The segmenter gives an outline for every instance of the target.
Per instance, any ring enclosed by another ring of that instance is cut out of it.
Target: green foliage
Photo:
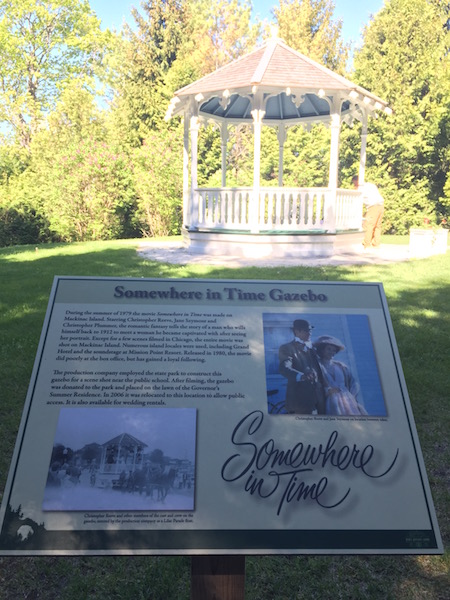
[[[206,186],[211,185],[211,181],[217,181],[217,185],[221,186],[221,138],[219,130],[210,125],[208,125],[199,129],[198,154],[198,186]]]
[[[330,131],[322,125],[313,126],[310,131],[306,131],[303,127],[297,127],[289,130],[285,147],[284,186],[306,187],[328,187],[328,181],[329,162],[330,144]]]
[[[333,0],[280,0],[280,5],[273,11],[279,30],[279,36],[291,47],[340,74],[344,74],[349,52],[349,46],[342,41],[341,36],[342,22],[332,20],[335,7]]]
[[[186,49],[181,58],[183,62],[195,66],[197,78],[212,72],[230,62],[237,59],[253,49],[260,35],[260,24],[252,21],[252,6],[250,0],[191,0],[189,3],[191,32],[189,38],[186,42]]]
[[[0,205],[0,247],[10,246],[24,244],[36,244],[42,239],[41,234],[42,227],[36,214],[31,207],[23,206],[9,206],[5,207]]]
[[[151,132],[144,141],[143,146],[134,150],[134,184],[136,192],[136,220],[143,235],[148,236],[159,236],[179,233],[182,220],[182,140],[180,132],[169,130],[165,132]]]
[[[132,207],[132,180],[128,157],[123,153],[110,148],[105,142],[99,142],[92,138],[87,138],[68,145],[55,162],[49,173],[50,180],[44,205],[45,211],[50,223],[50,228],[61,240],[74,241],[109,239],[130,235],[129,220]]]
[[[393,116],[385,116],[370,124],[368,152],[368,173],[371,179],[381,184],[391,180],[398,191],[395,201],[398,207],[396,219],[392,211],[391,230],[401,232],[407,222],[414,223],[419,213],[428,212],[430,217],[437,219],[439,215],[444,216],[449,204],[446,199],[445,184],[449,169],[450,97],[449,56],[447,52],[449,34],[435,5],[427,0],[390,0],[367,27],[364,36],[364,45],[355,57],[355,77],[357,82],[388,101],[393,110]]]
[[[0,147],[0,247],[21,244],[35,244],[41,241],[48,241],[52,239],[47,220],[37,204],[33,200],[33,192],[27,185],[27,172],[31,159],[30,153],[26,150],[16,146],[6,144]]]
[[[0,244],[57,240],[76,240],[176,233],[180,230],[182,195],[182,131],[177,120],[170,130],[163,120],[172,92],[253,49],[261,34],[262,24],[253,19],[250,0],[146,0],[132,13],[135,23],[120,37],[101,30],[87,0],[0,0],[0,120],[3,126],[0,148]],[[394,114],[370,121],[366,178],[378,184],[386,200],[384,224],[387,232],[406,233],[411,226],[420,226],[425,217],[435,224],[450,218],[450,78],[449,7],[438,0],[389,0],[365,29],[364,44],[356,56],[354,80],[389,102]],[[344,73],[349,48],[341,39],[341,22],[334,19],[335,3],[331,0],[281,0],[273,12],[280,36],[291,46],[339,73]],[[284,148],[283,181],[284,186],[327,186],[331,135],[326,127],[289,128]],[[228,128],[227,186],[247,186],[253,183],[253,135],[249,124]],[[199,186],[221,186],[221,143],[220,132],[207,125],[199,134],[198,179]],[[359,164],[360,124],[351,129],[341,128],[340,185],[347,188]],[[278,145],[276,130],[263,127],[261,151],[261,185],[278,184]],[[111,85],[109,104],[97,105],[98,80]]]
[[[5,143],[0,146],[0,185],[7,184],[10,178],[18,175],[25,170],[29,163],[29,152],[15,145]]]
[[[387,233],[397,233],[401,235],[408,234],[411,227],[423,227],[425,219],[433,219],[433,203],[428,199],[427,194],[426,182],[422,181],[412,182],[408,189],[396,189],[393,182],[385,182],[384,186],[381,190],[385,199],[385,211],[383,217],[383,231]]]
[[[177,0],[166,0],[159,2],[148,0],[141,4],[143,15],[136,9],[132,10],[136,28],[126,27],[126,38],[121,42],[114,104],[114,112],[118,134],[127,143],[133,146],[139,146],[151,131],[158,129],[163,121],[167,105],[174,90],[167,87],[165,80],[172,66],[175,62],[185,39],[186,23],[184,5]]]
[[[71,86],[67,87],[49,121],[48,127],[37,132],[30,144],[29,164],[26,169],[15,177],[10,177],[7,185],[3,189],[9,200],[9,206],[27,207],[27,213],[33,215],[38,222],[45,224],[45,231],[40,224],[40,240],[51,238],[67,241],[124,237],[134,234],[130,215],[134,200],[131,168],[127,155],[108,143],[107,131],[100,112],[95,106],[92,96],[75,81]]]
[[[339,187],[352,189],[352,177],[358,174],[360,156],[361,140],[361,123],[356,120],[351,127],[344,124],[341,128],[340,138],[339,161]],[[372,144],[372,138],[371,136],[368,143]]]
[[[0,121],[7,123],[22,146],[28,146],[47,112],[53,108],[62,88],[74,77],[78,77],[91,84],[98,65],[107,42],[108,34],[100,32],[99,22],[92,13],[87,0],[0,0]]]
[[[253,135],[251,130],[251,126],[245,124],[230,128],[229,135],[227,153],[227,185],[242,186],[248,186],[253,184]],[[267,133],[263,130],[263,136]]]

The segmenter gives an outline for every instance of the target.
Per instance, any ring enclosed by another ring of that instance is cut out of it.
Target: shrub
[[[134,195],[132,181],[131,166],[126,154],[111,150],[105,142],[99,142],[93,139],[74,141],[55,161],[49,170],[48,190],[43,201],[45,213],[49,219],[50,229],[63,241],[79,241],[109,239],[126,236],[133,232],[132,215]]]
[[[40,242],[40,229],[39,222],[34,211],[30,210],[19,210],[14,207],[6,207],[0,206],[0,247],[25,244],[35,244]]]
[[[160,236],[173,235],[180,232],[182,221],[182,160],[181,137],[178,133],[169,131],[164,133],[154,132],[148,136],[141,147],[135,150],[134,159],[134,184],[137,200],[136,219],[144,236]]]

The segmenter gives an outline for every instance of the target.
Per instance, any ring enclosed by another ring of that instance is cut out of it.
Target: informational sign
[[[199,554],[442,553],[442,544],[382,284],[317,282],[56,277],[53,287],[0,515],[0,554]]]

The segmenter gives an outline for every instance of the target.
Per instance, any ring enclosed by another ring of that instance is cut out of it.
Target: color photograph
[[[387,412],[380,381],[367,315],[343,315],[339,314],[305,315],[267,313],[263,315],[268,408],[269,414],[295,414],[340,417],[386,417]]]

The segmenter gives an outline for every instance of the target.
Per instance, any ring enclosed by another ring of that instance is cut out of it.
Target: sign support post
[[[191,600],[244,600],[245,594],[245,555],[225,555],[217,556],[203,555],[201,556],[193,556],[191,560]]]

